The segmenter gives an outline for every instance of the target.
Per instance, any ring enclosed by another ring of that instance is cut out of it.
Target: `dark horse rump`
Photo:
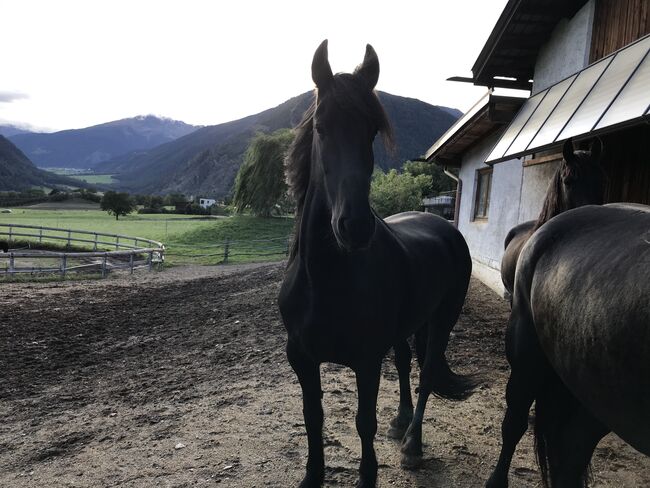
[[[382,359],[391,346],[395,347],[396,359],[400,381],[400,402],[397,416],[391,424],[391,435],[403,437],[403,463],[410,467],[422,458],[422,421],[428,397],[432,392],[451,398],[464,398],[472,391],[473,380],[453,374],[444,356],[449,336],[463,305],[471,271],[469,252],[461,234],[444,219],[419,212],[400,214],[382,221],[372,210],[369,203],[369,187],[374,164],[372,144],[377,132],[390,135],[390,127],[374,90],[379,74],[379,64],[375,51],[368,45],[364,60],[354,73],[333,75],[327,59],[327,45],[325,41],[314,54],[312,76],[317,86],[316,102],[306,114],[298,129],[287,159],[288,180],[297,202],[296,235],[279,298],[280,311],[288,334],[287,357],[300,382],[303,394],[303,410],[308,438],[308,457],[306,474],[300,487],[321,487],[324,477],[320,367],[321,362],[336,362],[351,367],[356,375],[359,401],[356,423],[362,446],[359,487],[374,487],[377,475],[377,464],[373,444],[377,428],[376,407]],[[418,336],[422,362],[417,407],[413,409],[409,378],[411,353],[405,338],[415,332]]]
[[[536,434],[540,464],[546,481],[559,486],[582,486],[585,482],[586,470],[596,444],[610,430],[641,452],[650,456],[650,279],[650,207],[630,203],[601,206],[586,206],[566,212],[549,221],[534,234],[522,251],[518,264],[512,310],[507,339],[507,351],[512,370],[506,393],[508,407],[503,425],[503,447],[499,462],[488,486],[506,486],[508,466],[515,446],[526,429],[528,412],[533,401],[537,400]]]

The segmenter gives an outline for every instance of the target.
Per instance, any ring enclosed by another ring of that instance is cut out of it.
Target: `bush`
[[[414,176],[409,173],[398,173],[394,168],[387,173],[377,170],[374,174],[371,184],[370,197],[371,205],[381,217],[386,217],[401,212],[422,209],[422,204],[423,194],[430,183],[430,179],[425,175]]]

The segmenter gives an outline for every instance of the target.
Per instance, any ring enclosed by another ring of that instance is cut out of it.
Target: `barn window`
[[[486,220],[488,216],[489,205],[490,201],[491,185],[493,169],[491,168],[485,168],[476,171],[476,187],[474,211],[474,220]]]

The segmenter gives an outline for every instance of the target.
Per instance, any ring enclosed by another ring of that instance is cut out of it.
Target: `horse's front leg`
[[[408,342],[405,340],[394,345],[395,363],[398,372],[399,380],[400,399],[397,416],[390,422],[390,427],[387,434],[390,438],[401,440],[410,424],[413,417],[413,405],[411,393],[410,377],[412,353]]]
[[[381,368],[381,359],[355,370],[358,393],[358,410],[356,418],[356,427],[361,440],[362,452],[362,457],[359,471],[361,475],[356,488],[374,488],[376,484],[378,465],[373,445],[377,427],[376,410]]]
[[[301,350],[289,340],[287,346],[287,356],[290,364],[298,377],[303,392],[303,412],[308,441],[308,459],[306,469],[306,475],[298,487],[302,488],[322,487],[324,479],[324,458],[322,432],[323,424],[322,394],[320,376],[320,365],[307,358]]]

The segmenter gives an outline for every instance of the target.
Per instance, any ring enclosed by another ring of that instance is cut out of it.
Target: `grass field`
[[[114,182],[113,175],[109,175],[103,174],[105,175],[68,175],[72,178],[82,181],[84,181],[89,184],[110,184]]]
[[[282,259],[285,255],[287,239],[293,228],[293,218],[278,218],[264,219],[246,215],[224,218],[201,219],[190,215],[157,214],[147,215],[133,214],[116,220],[105,212],[98,210],[42,210],[17,207],[11,214],[0,214],[0,223],[10,223],[118,234],[155,240],[163,242],[167,249],[166,262],[170,264],[196,263],[201,264],[217,264],[223,260],[226,243],[228,240],[229,262],[250,262]]]

